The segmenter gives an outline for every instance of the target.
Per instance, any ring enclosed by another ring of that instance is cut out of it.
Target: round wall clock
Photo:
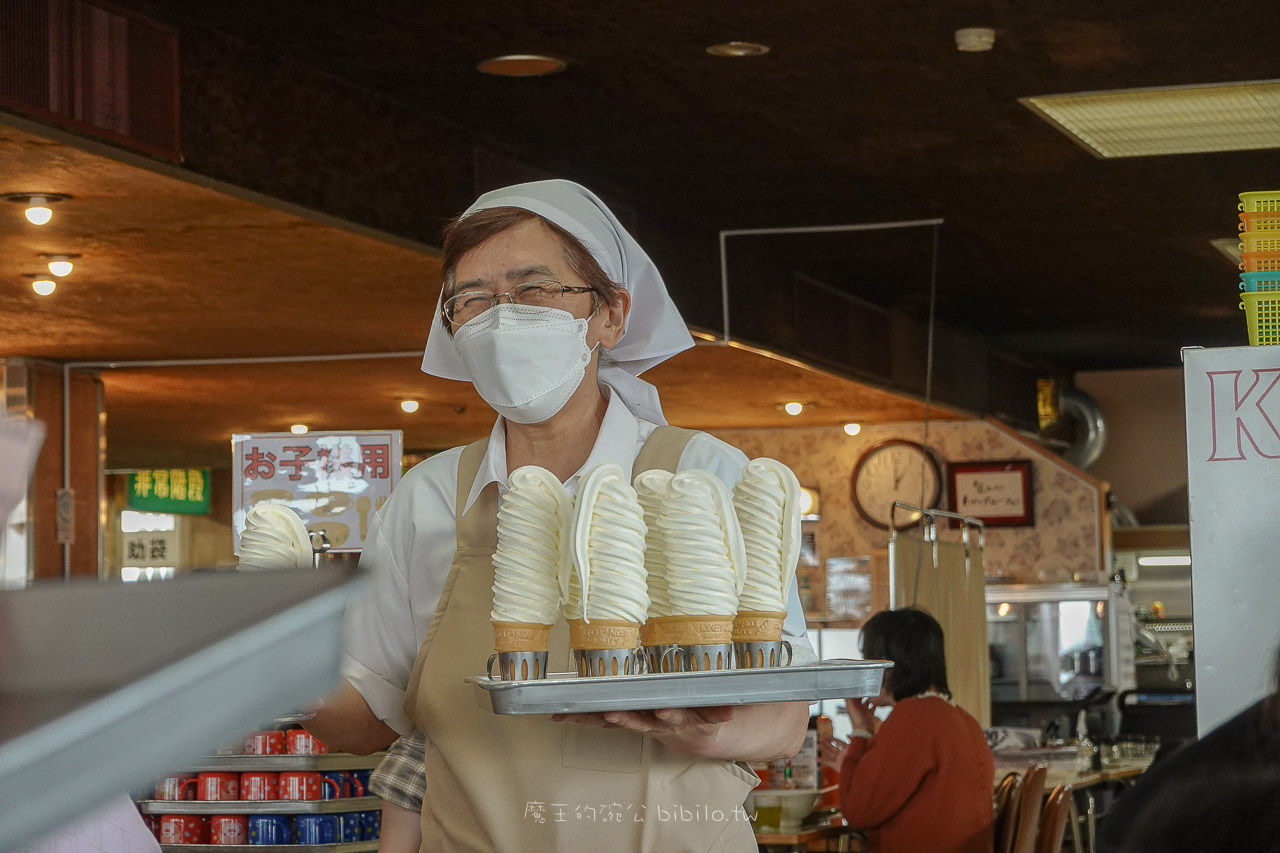
[[[942,476],[940,467],[930,451],[919,443],[903,439],[890,439],[874,445],[864,452],[856,464],[852,476],[852,497],[856,510],[869,523],[886,531],[890,526],[890,513],[894,502],[899,501],[927,508],[939,507],[942,489]],[[900,528],[909,522],[906,515],[900,511],[896,519]]]

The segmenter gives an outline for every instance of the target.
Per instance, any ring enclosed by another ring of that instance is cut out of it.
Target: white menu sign
[[[234,481],[233,528],[237,553],[246,511],[260,500],[285,504],[299,512],[308,530],[325,534],[334,552],[357,552],[362,550],[373,513],[387,500],[400,477],[402,465],[402,434],[399,430],[371,431],[238,434],[232,436]]]
[[[1197,722],[1201,736],[1265,695],[1280,634],[1280,571],[1277,567],[1280,539],[1275,510],[1280,482],[1280,346],[1184,350],[1194,618]]]

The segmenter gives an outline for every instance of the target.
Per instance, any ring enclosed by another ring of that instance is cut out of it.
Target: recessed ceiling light
[[[70,274],[73,269],[73,265],[72,261],[79,258],[80,254],[59,254],[41,253],[39,256],[47,261],[49,272],[58,277],[64,277]]]
[[[56,288],[56,283],[50,275],[46,273],[28,273],[23,276],[32,280],[32,288],[38,295],[45,296],[52,294]]]
[[[1096,155],[1104,158],[1280,148],[1280,79],[1221,84],[1105,91],[1026,97],[1018,100]]]
[[[290,432],[297,435],[306,434],[309,430],[308,426],[304,424],[295,424],[290,427]]]
[[[955,40],[958,50],[962,52],[983,52],[992,50],[996,37],[996,30],[986,27],[970,27],[955,30]]]
[[[15,192],[0,195],[4,200],[27,205],[25,212],[26,217],[33,225],[43,225],[48,223],[52,217],[51,205],[71,198],[69,195],[50,192]]]
[[[781,407],[788,415],[797,416],[803,412],[804,408],[804,404],[799,402],[788,402]]]
[[[714,56],[736,58],[760,56],[770,52],[770,47],[763,44],[741,41],[730,41],[723,43],[715,44],[706,48],[706,52]]]
[[[477,64],[477,70],[486,74],[509,77],[527,77],[544,76],[562,71],[568,66],[565,61],[546,55],[514,54],[489,58]]]
[[[402,401],[400,405],[403,411],[407,413],[413,413],[418,411],[420,405],[418,401],[408,399],[403,401]]]
[[[847,423],[842,427],[845,434],[852,437],[860,434],[862,428],[860,424],[856,423]]]

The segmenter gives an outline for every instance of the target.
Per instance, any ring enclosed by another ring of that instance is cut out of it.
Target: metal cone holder
[[[641,674],[646,671],[645,656],[640,648],[630,649],[573,649],[573,657],[576,673],[582,677],[629,675]]]
[[[535,651],[500,652],[489,656],[486,672],[493,678],[493,668],[495,661],[499,664],[499,675],[503,681],[520,681],[545,679],[547,675],[548,651]]]
[[[734,643],[722,643],[720,644],[703,644],[683,645],[676,647],[679,668],[672,671],[692,672],[697,671],[716,671],[733,669],[733,659]]]
[[[791,644],[787,641],[780,640],[776,641],[761,641],[735,642],[733,646],[737,669],[752,669],[790,666],[793,657]],[[785,660],[782,654],[785,650]]]
[[[654,674],[680,671],[679,646],[675,644],[646,645],[642,647],[645,664],[648,672]]]

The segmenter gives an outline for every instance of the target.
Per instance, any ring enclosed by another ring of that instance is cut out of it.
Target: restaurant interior
[[[655,259],[696,346],[647,372],[669,420],[790,466],[806,494],[797,584],[817,656],[860,659],[859,630],[872,612],[936,598],[950,648],[975,650],[947,660],[955,700],[987,728],[999,771],[1017,772],[1028,793],[997,806],[996,851],[1054,850],[1092,850],[1106,810],[1166,745],[1196,738],[1197,673],[1182,348],[1241,347],[1250,340],[1238,299],[1237,194],[1279,186],[1280,86],[1242,39],[1271,8],[1256,0],[1224,6],[974,3],[631,4],[307,3],[205,4],[182,0],[15,0],[0,7],[0,364],[6,418],[38,418],[46,433],[27,488],[0,541],[0,587],[15,591],[74,579],[136,584],[234,569],[249,487],[233,436],[398,431],[404,468],[488,434],[495,415],[469,384],[426,375],[418,367],[441,287],[441,228],[482,192],[520,182],[564,177],[594,188]],[[760,849],[864,849],[865,840],[817,795],[799,824],[756,827]],[[135,500],[139,472],[198,476],[208,489],[201,512],[166,514]],[[999,477],[1016,477],[1015,509],[974,528],[943,518]],[[918,454],[919,488],[873,480],[876,454]],[[932,544],[932,580],[903,583],[902,556],[915,540]],[[317,557],[320,566],[354,567],[356,538]],[[814,705],[844,738],[853,728],[839,700]],[[896,532],[880,512],[896,499],[918,508]],[[1080,769],[1078,744],[1091,738],[1100,758]],[[45,225],[23,213],[49,208]]]

